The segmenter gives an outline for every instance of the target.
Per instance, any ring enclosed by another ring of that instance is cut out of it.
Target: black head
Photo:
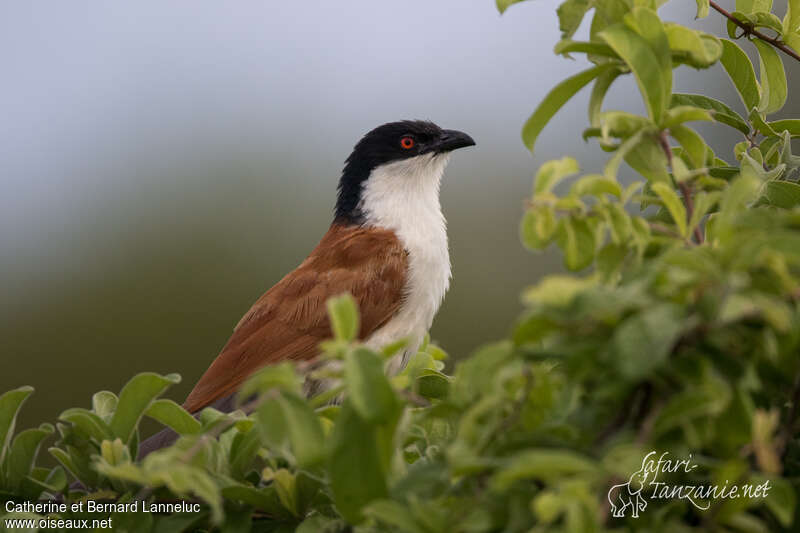
[[[408,120],[384,124],[368,132],[355,146],[351,155],[347,158],[339,185],[339,192],[335,212],[335,220],[342,222],[358,223],[361,218],[358,207],[363,183],[368,179],[373,169],[385,164],[430,153],[441,154],[460,148],[475,145],[474,140],[467,134],[454,130],[445,130],[430,121]]]

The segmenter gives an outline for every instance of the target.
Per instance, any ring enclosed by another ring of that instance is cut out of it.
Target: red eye
[[[410,149],[414,147],[415,143],[414,139],[410,136],[406,136],[401,139],[400,143],[402,148],[405,149]]]

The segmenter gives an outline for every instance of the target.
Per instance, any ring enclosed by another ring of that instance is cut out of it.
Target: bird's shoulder
[[[276,319],[309,329],[320,326],[327,327],[325,301],[332,296],[348,292],[354,296],[361,309],[362,321],[368,326],[370,312],[378,311],[376,304],[390,305],[399,301],[405,288],[408,264],[408,255],[401,242],[392,230],[373,227],[333,224],[309,256],[294,270],[285,276],[262,296],[242,318],[234,330],[245,328],[251,323],[266,319]]]

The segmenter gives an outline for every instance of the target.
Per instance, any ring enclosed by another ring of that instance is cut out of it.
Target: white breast
[[[408,253],[409,267],[404,303],[393,318],[365,342],[375,348],[406,337],[409,342],[406,351],[390,363],[388,371],[392,374],[404,366],[410,354],[415,353],[441,304],[449,285],[451,273],[445,218],[442,213],[439,198],[441,177],[449,159],[449,154],[436,155],[427,154],[387,164],[374,169],[365,183],[359,206],[365,217],[365,224],[393,230]]]

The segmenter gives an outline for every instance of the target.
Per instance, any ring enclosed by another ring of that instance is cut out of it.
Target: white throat
[[[442,175],[449,160],[449,154],[429,154],[419,156],[386,164],[375,168],[363,186],[359,207],[365,218],[366,225],[393,230],[408,253],[409,269],[404,303],[393,319],[366,341],[375,347],[404,338],[409,340],[407,355],[414,352],[430,326],[449,286],[451,272],[445,219],[441,211],[439,192]],[[406,362],[399,361],[392,370],[396,370]]]

